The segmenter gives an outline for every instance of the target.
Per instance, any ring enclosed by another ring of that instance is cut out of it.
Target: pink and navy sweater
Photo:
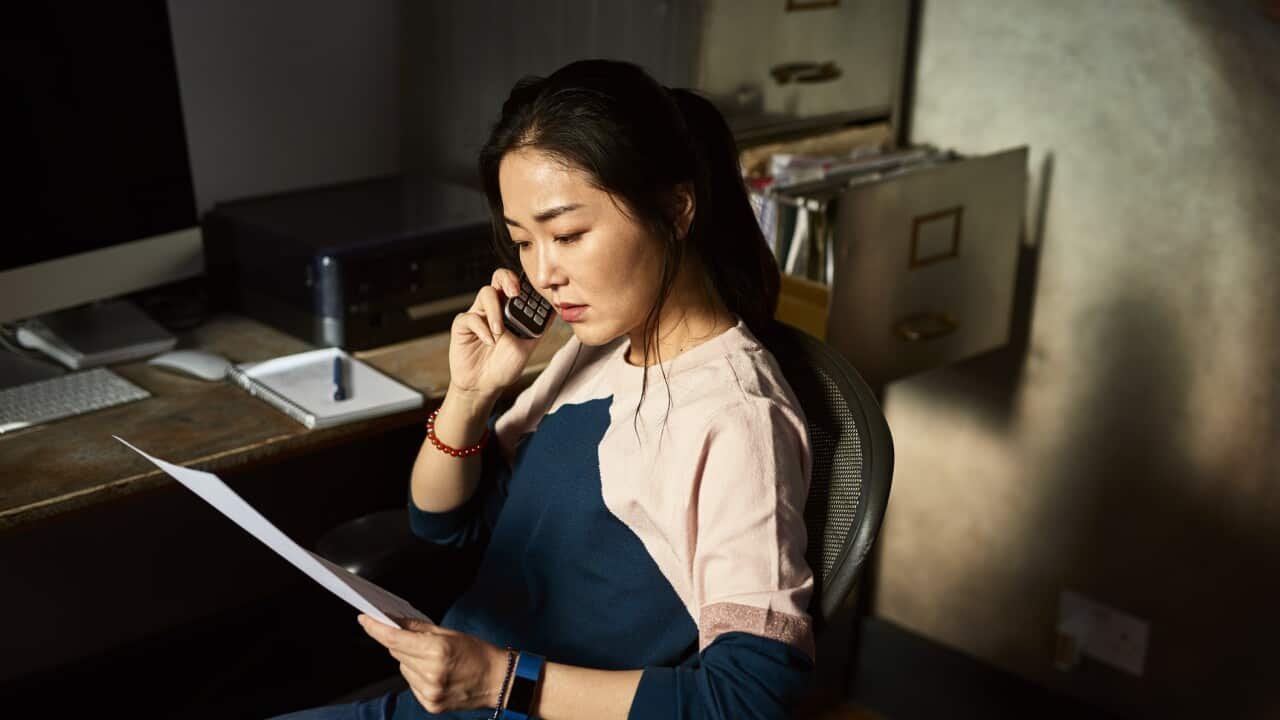
[[[629,714],[632,719],[783,718],[805,689],[812,666],[813,638],[807,609],[813,584],[804,556],[806,537],[802,511],[808,488],[810,454],[802,413],[773,358],[740,321],[736,327],[672,359],[661,367],[640,368],[626,363],[627,337],[593,349],[571,338],[537,379],[493,425],[495,437],[483,456],[481,485],[470,501],[448,513],[426,513],[409,502],[414,533],[438,544],[487,543],[477,577],[442,620],[442,625],[546,657],[549,661],[602,669],[645,669]],[[406,690],[397,700],[396,718],[432,718]],[[447,715],[452,718],[488,717],[487,710]],[[648,382],[641,404],[641,382],[647,372]]]

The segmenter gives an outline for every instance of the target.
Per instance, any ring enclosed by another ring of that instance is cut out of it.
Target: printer
[[[488,284],[498,263],[492,249],[489,210],[484,194],[465,186],[423,177],[392,176],[220,203],[201,218],[207,276],[213,303],[245,314],[319,346],[337,346],[354,352],[448,329],[454,316],[470,306],[479,287]]]

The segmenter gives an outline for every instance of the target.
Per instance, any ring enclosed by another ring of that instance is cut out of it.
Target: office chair
[[[893,444],[887,423],[873,393],[849,362],[831,347],[802,331],[777,321],[756,336],[772,352],[806,416],[812,456],[811,483],[804,515],[809,539],[806,557],[814,573],[815,591],[809,608],[814,624],[817,647],[817,670],[809,704],[800,709],[801,715],[847,697],[851,649],[857,622],[855,591],[867,557],[878,534],[887,504],[893,468]],[[349,522],[321,540],[319,551],[332,561],[373,580],[391,568],[401,549],[419,542],[410,534],[404,508],[377,513]],[[345,702],[407,687],[395,677],[338,699]]]
[[[808,542],[806,558],[814,574],[815,587],[809,610],[814,623],[817,663],[811,696],[800,715],[848,698],[851,660],[858,621],[856,593],[868,556],[881,527],[888,501],[894,461],[892,438],[885,418],[873,392],[849,362],[830,346],[791,325],[776,322],[756,335],[775,357],[805,415],[811,448],[811,478],[805,513]]]

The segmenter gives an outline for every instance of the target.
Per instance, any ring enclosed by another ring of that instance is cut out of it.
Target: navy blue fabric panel
[[[678,662],[696,641],[697,629],[687,610],[638,537],[604,506],[597,449],[609,425],[611,397],[565,405],[546,416],[519,447],[507,494],[475,582],[450,610],[441,624],[484,638],[495,644],[538,653],[552,661],[602,669],[627,669]]]
[[[411,690],[404,690],[397,697],[394,712],[395,713],[385,720],[490,720],[493,714],[493,709],[458,711],[440,714],[434,714],[426,711],[412,694]]]
[[[395,711],[398,695],[388,694],[376,698],[337,705],[319,707],[272,717],[268,720],[390,720],[395,717]]]
[[[645,669],[629,714],[629,720],[770,720],[787,718],[806,692],[813,667],[812,661],[804,652],[784,643],[743,632],[731,632],[721,635],[701,653],[676,667],[649,667]]]
[[[441,513],[426,512],[418,508],[412,500],[411,494],[408,502],[410,528],[415,535],[434,544],[461,548],[487,538],[506,499],[508,485],[511,473],[508,464],[496,442],[489,442],[481,453],[481,477],[476,490],[466,503],[452,511]],[[497,416],[493,415],[489,421],[489,432],[493,434]]]

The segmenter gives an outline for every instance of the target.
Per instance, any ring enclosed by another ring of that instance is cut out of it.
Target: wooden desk
[[[424,433],[420,425],[448,388],[448,335],[440,334],[360,353],[359,357],[428,396],[424,408],[322,430],[310,430],[229,382],[209,383],[135,363],[112,368],[151,393],[152,398],[0,436],[0,636],[0,687],[139,643],[236,608],[259,607],[301,587],[323,602],[323,591],[220,514],[112,438],[116,434],[171,462],[214,472],[299,544],[310,548],[328,529],[362,514],[406,502],[409,470]],[[247,318],[220,315],[180,339],[180,347],[212,350],[235,362],[256,361],[309,349],[308,344]],[[556,323],[535,352],[518,387],[531,381],[572,333],[564,323]],[[354,623],[336,597],[331,603],[336,621],[316,632],[339,633]]]
[[[173,482],[164,474],[111,438],[114,434],[169,462],[213,472],[237,470],[424,421],[448,387],[448,335],[443,333],[355,354],[370,364],[425,394],[428,400],[422,409],[321,430],[310,430],[230,383],[210,383],[177,375],[137,362],[112,369],[153,394],[152,398],[0,436],[0,533],[69,511],[95,507],[116,498]],[[242,316],[221,315],[181,338],[180,347],[210,350],[237,362],[259,361],[312,348],[308,343]],[[524,382],[536,375],[571,334],[567,325],[557,321],[529,361]]]

